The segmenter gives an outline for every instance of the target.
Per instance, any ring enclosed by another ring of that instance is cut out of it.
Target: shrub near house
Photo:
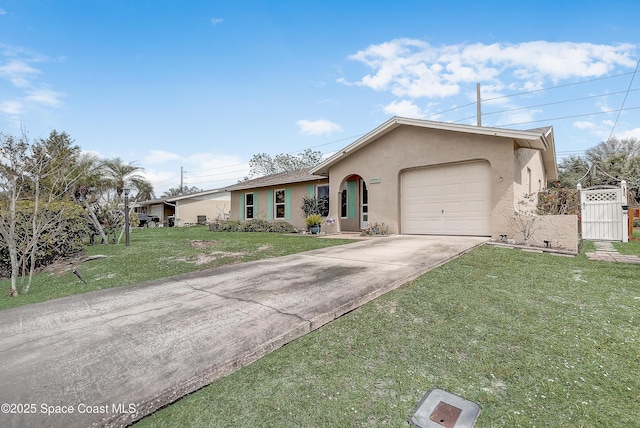
[[[40,213],[39,217],[40,223],[48,225],[41,234],[38,240],[38,248],[36,252],[36,267],[40,268],[48,265],[59,259],[70,256],[79,252],[84,248],[84,238],[88,235],[87,220],[87,215],[84,209],[75,203],[67,202],[42,203],[39,208]],[[32,219],[34,207],[31,201],[22,201],[17,204],[17,213],[19,220],[17,226],[19,237],[18,258],[23,258],[28,255],[27,244],[32,241],[33,236]],[[0,277],[9,277],[11,269],[7,245],[0,238]]]

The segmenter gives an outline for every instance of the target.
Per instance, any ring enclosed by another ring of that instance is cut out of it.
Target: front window
[[[285,202],[286,198],[284,189],[274,190],[274,202],[275,200],[274,209],[274,218],[279,219],[285,219]]]
[[[317,201],[319,214],[324,217],[328,217],[329,213],[329,185],[320,185],[316,187],[316,199]]]
[[[245,219],[253,219],[254,217],[254,194],[252,193],[248,193],[246,194],[245,195]]]

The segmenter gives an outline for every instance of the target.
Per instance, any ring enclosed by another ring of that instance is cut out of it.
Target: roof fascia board
[[[318,175],[317,177],[313,177],[295,178],[288,180],[284,180],[273,182],[261,183],[257,183],[244,185],[241,183],[235,184],[237,185],[230,186],[225,189],[227,191],[235,191],[260,188],[271,187],[279,186],[289,184],[309,182],[314,182],[320,180],[326,180],[327,177]]]
[[[214,189],[216,190],[211,190],[200,192],[184,195],[173,197],[164,198],[165,201],[175,201],[196,197],[210,195],[210,194],[223,193],[228,192],[224,189]]]

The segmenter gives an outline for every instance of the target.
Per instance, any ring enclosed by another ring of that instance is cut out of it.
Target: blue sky
[[[395,115],[451,122],[476,124],[476,83],[481,83],[483,125],[522,129],[553,125],[559,159],[571,153],[579,154],[609,137],[640,137],[640,76],[634,75],[638,60],[640,1],[546,1],[506,3],[502,1],[308,1],[16,0],[0,0],[0,132],[17,136],[24,128],[31,138],[46,137],[52,129],[68,133],[83,150],[96,152],[103,157],[119,157],[143,167],[159,194],[180,184],[180,166],[184,167],[185,184],[207,189],[230,185],[247,174],[249,160],[255,153],[296,153],[309,147],[331,154]]]

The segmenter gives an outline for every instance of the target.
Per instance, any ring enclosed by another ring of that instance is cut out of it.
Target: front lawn
[[[236,232],[210,232],[207,227],[185,227],[181,228],[134,228],[131,233],[130,246],[126,247],[123,239],[119,245],[97,245],[86,247],[85,256],[103,255],[107,257],[78,265],[65,262],[35,276],[29,293],[9,298],[9,280],[0,280],[0,309],[38,302],[99,289],[114,287],[230,264],[292,254],[304,251],[352,242],[348,240],[328,239],[319,239],[309,236],[289,236],[276,233]],[[87,285],[83,284],[72,272],[76,265]]]
[[[627,243],[614,242],[613,245],[616,250],[621,254],[636,255],[640,257],[640,240],[634,240],[636,241],[631,241]]]
[[[252,427],[256,426],[299,427],[404,426],[422,395],[432,388],[442,388],[483,406],[476,427],[529,426],[570,427],[635,427],[640,419],[640,272],[638,265],[588,261],[584,255],[573,258],[484,246],[451,262],[301,338],[141,421],[139,427],[210,426]]]

